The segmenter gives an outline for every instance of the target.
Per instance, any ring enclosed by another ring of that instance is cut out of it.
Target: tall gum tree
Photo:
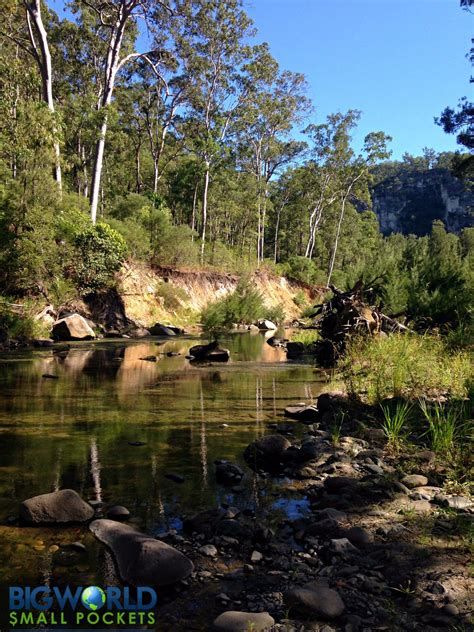
[[[4,8],[5,12],[3,24],[1,28],[1,32],[23,50],[33,57],[40,73],[42,86],[42,99],[46,104],[54,120],[56,113],[53,95],[53,77],[52,58],[47,30],[43,18],[43,6],[41,0],[24,0],[17,5],[7,2]],[[54,138],[53,142],[55,158],[54,176],[60,191],[62,191],[61,151],[58,137],[59,131],[55,123],[53,131]],[[24,22],[20,23],[15,17],[15,13],[22,6],[24,13]]]
[[[92,222],[96,223],[104,158],[105,145],[108,123],[108,110],[111,105],[118,74],[127,63],[140,59],[148,61],[152,67],[156,68],[159,63],[154,55],[156,51],[136,52],[123,52],[124,45],[128,43],[129,47],[133,47],[137,31],[137,20],[142,19],[149,23],[156,21],[160,13],[172,13],[172,8],[168,3],[157,0],[80,0],[76,5],[80,12],[86,11],[95,18],[94,28],[97,35],[105,44],[104,58],[99,62],[101,73],[100,91],[96,109],[102,114],[99,133],[95,149],[94,162],[91,181],[90,208]]]
[[[213,168],[228,154],[228,141],[235,132],[234,125],[243,95],[239,89],[239,72],[249,53],[248,47],[244,43],[245,38],[251,35],[251,20],[242,9],[242,0],[184,0],[179,8],[184,18],[175,34],[176,53],[187,80],[187,93],[185,134],[188,149],[198,157],[202,167],[203,177],[200,230],[201,248],[201,260],[203,260],[207,235],[209,190]]]

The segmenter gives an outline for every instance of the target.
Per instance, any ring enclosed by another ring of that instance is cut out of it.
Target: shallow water
[[[311,365],[287,361],[284,351],[269,346],[263,333],[232,335],[223,345],[231,349],[231,363],[194,367],[184,356],[197,339],[126,341],[121,340],[72,345],[68,351],[40,350],[0,356],[0,587],[14,584],[29,585],[66,578],[73,585],[111,580],[114,571],[107,553],[81,528],[41,529],[20,528],[15,523],[19,503],[27,497],[63,488],[74,488],[86,499],[128,506],[137,525],[154,534],[172,527],[180,528],[183,515],[224,502],[236,505],[247,504],[255,490],[249,475],[243,492],[235,494],[215,485],[213,461],[219,458],[241,463],[244,446],[268,430],[268,423],[283,421],[283,408],[292,402],[311,401],[327,386],[320,372]],[[297,515],[303,507],[282,497],[276,500],[269,488],[264,489],[252,500],[285,515]],[[88,546],[88,554],[67,559],[55,546],[82,539]],[[174,483],[164,476],[172,471],[186,477],[183,484]],[[156,363],[139,359],[157,354]],[[182,354],[176,357],[167,357],[168,351]],[[43,378],[44,373],[55,375],[58,379]],[[128,442],[144,443],[135,447]]]

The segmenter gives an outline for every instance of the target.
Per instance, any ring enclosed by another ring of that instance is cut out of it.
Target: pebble
[[[263,559],[263,554],[260,552],[256,550],[254,550],[251,555],[250,560],[252,564],[261,562]]]

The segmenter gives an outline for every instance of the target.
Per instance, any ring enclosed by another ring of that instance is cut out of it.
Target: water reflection
[[[18,503],[29,496],[68,487],[74,488],[87,499],[126,505],[141,527],[152,532],[180,526],[182,515],[213,506],[222,499],[236,506],[242,505],[252,498],[257,508],[264,500],[254,478],[248,473],[244,481],[245,491],[241,494],[217,488],[213,474],[213,460],[220,458],[242,463],[242,451],[250,441],[266,432],[268,423],[282,420],[282,409],[290,403],[314,398],[325,385],[313,366],[286,362],[284,351],[267,344],[263,335],[236,334],[224,344],[231,350],[232,361],[226,365],[195,367],[184,357],[196,340],[182,338],[157,345],[155,340],[125,343],[116,341],[73,346],[58,353],[43,350],[0,357],[0,523],[18,514]],[[13,554],[18,561],[18,575],[23,583],[45,581],[59,572],[44,550],[18,554],[15,538],[24,537],[25,531],[6,526],[1,533],[7,544],[0,554],[0,570],[7,569]],[[72,542],[80,536],[61,529],[46,536],[43,530],[37,530],[46,544],[56,542],[59,537],[69,537]],[[89,570],[76,570],[82,581],[99,581],[96,563]],[[164,476],[169,472],[180,473],[186,480],[178,485]],[[111,574],[107,559],[102,557],[100,573]],[[139,359],[151,355],[158,357],[155,363]],[[41,378],[44,373],[57,375],[57,380]],[[68,576],[72,581],[76,571],[69,569]],[[169,358],[168,352],[181,354]]]

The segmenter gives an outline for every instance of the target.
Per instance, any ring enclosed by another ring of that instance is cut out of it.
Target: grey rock
[[[173,328],[159,323],[157,323],[148,329],[150,334],[154,336],[176,336],[177,332],[181,333],[181,329],[177,331],[177,328]]]
[[[320,420],[320,416],[317,408],[312,405],[300,404],[286,407],[284,411],[285,416],[295,419],[303,423],[308,424],[313,424]]]
[[[357,546],[365,546],[373,542],[373,537],[371,533],[365,529],[359,526],[354,526],[344,533],[349,541],[353,544]]]
[[[166,586],[185,579],[191,574],[194,569],[192,562],[178,550],[162,542],[144,534],[127,525],[112,520],[100,519],[92,522],[89,528],[96,538],[104,544],[111,550],[116,562],[119,574],[123,582],[138,586]]]
[[[256,324],[259,329],[262,330],[268,331],[273,330],[277,330],[278,328],[276,324],[271,321],[267,319],[260,319],[262,320],[258,320]]]
[[[240,483],[244,475],[244,472],[241,467],[235,464],[225,461],[221,461],[216,464],[216,480],[219,484],[232,486]]]
[[[348,538],[339,538],[337,539],[331,539],[331,547],[334,552],[338,554],[344,554],[342,555],[358,552],[358,549],[350,542]]]
[[[270,470],[280,465],[286,450],[291,447],[291,443],[286,438],[281,435],[266,435],[256,440],[247,446],[244,453],[244,458],[248,465],[253,469],[261,468]]]
[[[52,336],[55,341],[82,340],[89,340],[95,338],[96,336],[94,331],[83,317],[78,314],[73,314],[71,315],[59,320],[53,325]]]
[[[210,544],[206,544],[208,545],[201,546],[198,550],[199,553],[207,557],[216,557],[218,553],[217,549],[214,545]]]
[[[304,614],[315,615],[323,619],[331,620],[341,616],[345,608],[344,604],[338,592],[323,585],[312,588],[293,588],[284,593],[284,602],[287,607],[294,608]]]
[[[79,523],[89,522],[94,516],[94,509],[87,503],[73,490],[67,489],[58,491],[33,497],[22,502],[19,509],[20,520],[30,524],[56,524]]]
[[[420,475],[409,475],[404,477],[401,481],[407,488],[412,489],[418,487],[425,486],[428,484],[428,480],[426,476]]]
[[[463,496],[450,496],[442,494],[437,494],[434,498],[434,502],[439,505],[455,509],[460,510],[466,509],[474,506],[473,502],[470,498]]]
[[[111,507],[107,511],[107,517],[113,520],[127,520],[130,516],[130,511],[125,507],[120,505],[116,505]]]
[[[235,611],[227,611],[218,616],[214,621],[213,628],[216,632],[246,632],[251,629],[254,632],[261,632],[271,630],[275,623],[274,619],[266,612],[254,613],[250,613]]]

